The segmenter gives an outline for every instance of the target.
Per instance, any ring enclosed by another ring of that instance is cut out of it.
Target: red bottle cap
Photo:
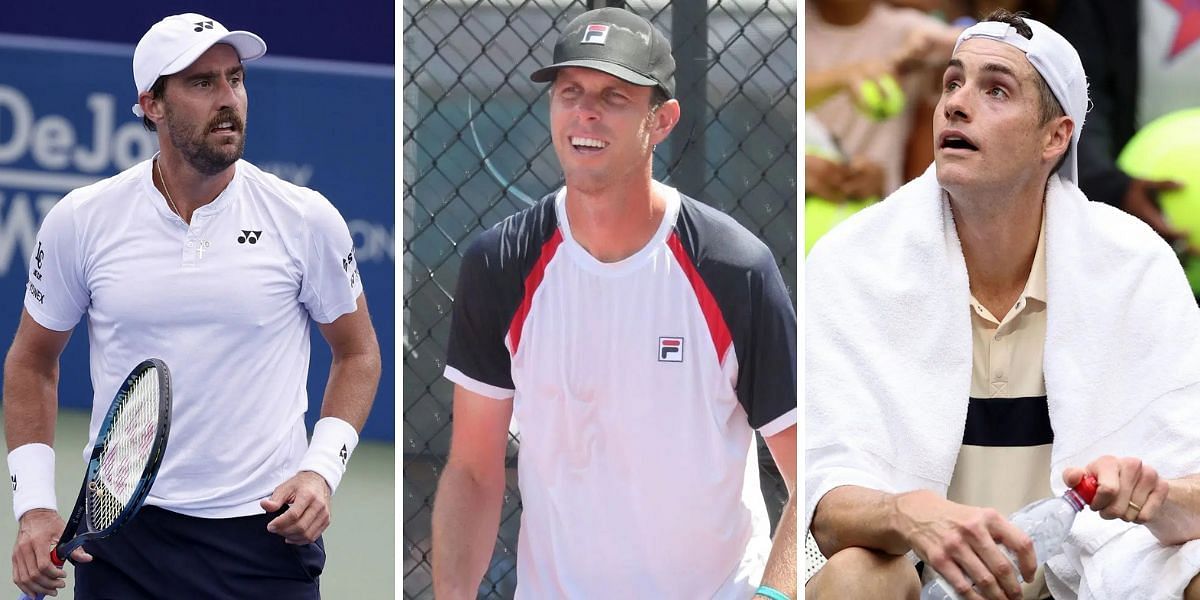
[[[1098,483],[1096,478],[1090,474],[1086,474],[1077,485],[1073,488],[1075,492],[1079,494],[1089,506],[1093,500],[1098,488]]]

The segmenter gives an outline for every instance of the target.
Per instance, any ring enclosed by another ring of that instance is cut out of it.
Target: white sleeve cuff
[[[51,447],[42,443],[29,443],[10,451],[7,458],[13,495],[13,505],[14,515],[17,520],[27,511],[40,508],[57,510],[55,490],[55,454]]]
[[[358,432],[351,424],[337,417],[324,417],[315,424],[310,444],[300,464],[299,471],[312,471],[321,475],[329,485],[331,492],[335,492],[346,469],[347,463],[359,440]]]

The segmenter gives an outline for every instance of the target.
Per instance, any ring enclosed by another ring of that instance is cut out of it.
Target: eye
[[[623,94],[615,90],[611,90],[606,93],[606,98],[610,103],[617,104],[622,104],[628,102],[628,97]]]
[[[987,91],[988,95],[998,98],[1002,98],[1007,96],[1007,92],[1002,88],[997,86],[991,88]]]
[[[956,90],[960,86],[957,80],[950,80],[944,84],[944,88],[946,92],[950,92]]]
[[[242,76],[240,75],[235,75],[230,78],[230,83],[235,86],[240,84],[242,81]]]
[[[210,80],[206,79],[201,79],[196,81],[195,85],[198,87],[205,88],[209,87],[212,85]]]

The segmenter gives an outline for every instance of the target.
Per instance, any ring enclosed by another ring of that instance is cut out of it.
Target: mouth
[[[211,124],[209,129],[209,133],[214,134],[229,134],[241,132],[242,126],[240,120],[233,118],[229,118],[216,121]]]
[[[938,148],[942,150],[947,150],[978,151],[978,146],[971,139],[960,132],[953,130],[942,132],[938,139]]]
[[[578,152],[588,154],[597,153],[603,151],[610,143],[598,139],[579,136],[571,136],[568,138],[572,147]]]

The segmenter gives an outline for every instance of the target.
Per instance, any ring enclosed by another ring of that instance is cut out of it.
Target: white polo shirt
[[[796,317],[774,259],[764,244],[725,214],[658,184],[668,203],[656,235],[638,252],[616,263],[600,263],[574,240],[565,210],[565,191],[553,194],[481,235],[464,256],[457,287],[445,375],[462,387],[504,402],[511,397],[521,434],[518,474],[523,509],[517,556],[517,598],[750,598],[759,582],[771,546],[768,517],[759,483],[755,429],[769,438],[797,422],[795,333]]]
[[[173,401],[171,434],[161,467],[147,503],[192,516],[220,518],[263,513],[258,502],[296,471],[307,444],[303,416],[307,407],[306,381],[309,361],[309,318],[324,324],[355,310],[361,287],[348,228],[337,210],[320,193],[288,183],[239,160],[233,180],[214,201],[194,211],[190,225],[174,214],[152,182],[152,161],[145,161],[115,176],[69,193],[46,215],[31,262],[24,307],[39,325],[65,332],[86,316],[94,397],[86,457],[115,391],[133,366],[148,357],[162,358],[171,370]]]

